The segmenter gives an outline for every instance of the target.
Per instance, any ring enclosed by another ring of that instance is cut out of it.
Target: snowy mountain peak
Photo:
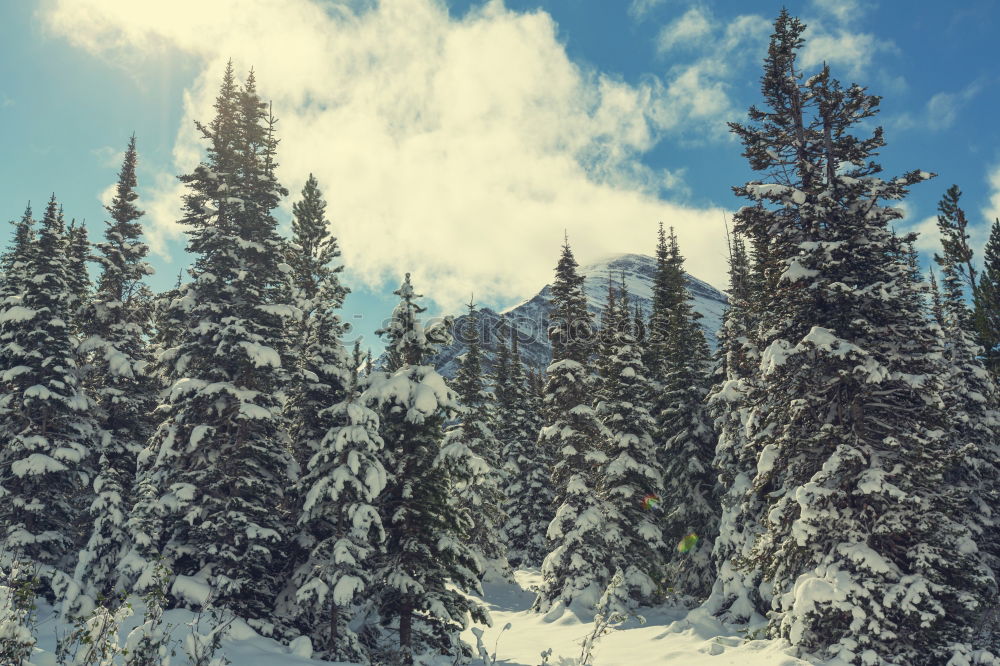
[[[452,377],[457,369],[457,360],[465,351],[472,335],[477,335],[484,349],[484,367],[491,368],[502,324],[517,327],[522,360],[529,366],[544,369],[551,360],[551,346],[547,338],[548,315],[552,285],[546,285],[531,298],[498,313],[488,308],[479,311],[479,324],[474,331],[467,315],[456,317],[454,325],[454,342],[441,349],[435,361],[438,370],[447,377]],[[588,302],[588,309],[597,317],[606,303],[609,276],[619,283],[623,272],[632,303],[638,304],[647,315],[651,308],[652,286],[657,262],[653,257],[636,254],[618,254],[580,267]],[[710,345],[715,346],[715,335],[720,325],[727,300],[724,294],[707,283],[688,275],[688,287],[692,294],[695,309],[702,314],[701,324],[706,332]]]

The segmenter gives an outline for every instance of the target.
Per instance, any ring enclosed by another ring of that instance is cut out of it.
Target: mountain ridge
[[[444,377],[453,377],[458,368],[458,359],[465,352],[472,335],[478,336],[484,351],[483,360],[484,370],[492,370],[500,332],[516,326],[522,360],[527,366],[543,370],[551,361],[551,346],[547,338],[548,314],[552,284],[546,284],[533,296],[498,312],[486,307],[478,309],[478,325],[474,329],[467,314],[455,317],[452,332],[455,339],[451,344],[441,347],[432,362]],[[653,257],[636,254],[620,254],[580,267],[580,274],[584,276],[584,289],[590,311],[599,325],[599,315],[605,305],[609,276],[619,283],[623,272],[633,307],[638,304],[647,317],[651,309],[653,280],[657,263]],[[688,274],[686,278],[694,307],[702,316],[700,322],[711,347],[716,347],[716,336],[727,301],[725,294],[707,283]]]

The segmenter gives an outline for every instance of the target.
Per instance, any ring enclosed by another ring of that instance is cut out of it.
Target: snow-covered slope
[[[517,326],[523,361],[536,368],[546,368],[551,358],[551,347],[547,338],[547,319],[551,295],[551,285],[545,285],[537,294],[517,305],[498,313],[486,308],[481,310],[478,330],[472,330],[468,317],[464,315],[456,318],[454,331],[455,343],[441,349],[436,361],[437,368],[445,377],[452,377],[457,369],[457,358],[464,353],[471,336],[478,335],[486,350],[485,366],[491,367],[502,316],[506,324]],[[652,257],[634,254],[622,254],[583,267],[579,270],[585,277],[585,288],[589,308],[599,323],[599,315],[606,302],[609,275],[618,283],[623,273],[634,304],[639,303],[647,317],[650,310],[655,261]],[[701,321],[711,345],[715,346],[715,334],[721,324],[722,314],[726,306],[726,296],[714,287],[689,275],[688,286],[693,296],[695,309],[704,316]]]

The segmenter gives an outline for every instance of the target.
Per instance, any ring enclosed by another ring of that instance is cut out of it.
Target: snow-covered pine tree
[[[670,281],[673,275],[669,265],[669,247],[666,232],[661,221],[658,227],[658,236],[655,254],[656,264],[653,280],[651,310],[643,343],[644,363],[653,381],[657,384],[662,384],[663,376],[663,361],[670,314],[676,303],[677,290],[676,285],[671,285]],[[654,416],[663,408],[662,402],[658,398],[650,409]]]
[[[943,253],[934,257],[941,270],[942,289],[939,298],[940,322],[942,330],[941,345],[945,360],[945,375],[942,379],[944,404],[949,417],[948,426],[959,455],[946,475],[946,482],[951,486],[963,489],[968,508],[962,515],[995,579],[1000,578],[1000,444],[996,441],[1000,430],[1000,393],[993,377],[985,368],[981,359],[983,350],[976,340],[972,313],[965,303],[965,289],[975,278],[971,251],[966,242],[964,215],[957,205],[959,193],[953,185],[938,205]],[[990,616],[997,611],[996,586],[995,582],[986,605]]]
[[[37,621],[35,601],[37,581],[30,566],[11,558],[8,553],[0,567],[0,661],[7,666],[29,666],[32,662],[31,658],[37,643]]]
[[[717,439],[705,402],[710,386],[710,351],[698,321],[701,315],[694,310],[686,284],[682,256],[672,227],[667,239],[667,260],[660,269],[666,299],[670,306],[665,323],[666,329],[659,332],[661,373],[660,394],[661,411],[656,415],[658,432],[663,445],[661,457],[663,480],[664,537],[669,545],[676,546],[688,535],[696,535],[694,546],[681,550],[674,549],[665,573],[666,584],[676,592],[698,598],[707,597],[717,577],[711,554],[720,519],[716,472],[713,467]]]
[[[601,394],[595,410],[604,426],[602,447],[608,458],[599,475],[597,493],[605,504],[606,518],[604,533],[612,565],[624,576],[620,584],[624,593],[637,604],[651,601],[659,590],[663,572],[664,545],[661,527],[654,511],[661,509],[660,502],[663,492],[663,484],[656,447],[651,434],[656,424],[645,406],[650,389],[634,328],[635,320],[623,274],[618,290],[609,290],[609,301],[602,318]]]
[[[374,575],[380,582],[375,591],[375,602],[386,626],[395,625],[398,631],[399,659],[410,665],[417,654],[471,655],[471,648],[458,638],[470,618],[488,623],[488,611],[465,593],[480,590],[475,554],[463,542],[464,525],[447,500],[450,489],[449,469],[439,463],[445,422],[458,415],[457,397],[429,362],[437,346],[450,341],[450,319],[425,327],[419,316],[422,311],[408,275],[395,294],[401,297],[386,328],[379,331],[401,365],[393,372],[372,371],[361,401],[379,414],[388,484],[381,501],[382,522],[386,531],[385,553]]]
[[[563,246],[552,288],[552,298],[549,319],[549,335],[553,349],[553,361],[547,370],[544,403],[545,425],[539,434],[538,447],[548,450],[553,455],[552,481],[557,509],[547,531],[550,551],[542,565],[543,583],[534,604],[536,610],[546,612],[555,607],[577,605],[590,609],[597,603],[612,575],[606,538],[606,502],[598,494],[599,474],[608,457],[600,448],[606,433],[592,406],[596,381],[588,368],[596,341],[595,328],[587,306],[582,277],[567,240]]]
[[[958,185],[952,185],[938,202],[937,224],[944,257],[935,256],[935,260],[947,258],[963,287],[968,289],[974,302],[978,283],[977,272],[973,264],[974,251],[969,244],[968,220],[960,204],[961,192]]]
[[[503,526],[506,520],[500,470],[501,446],[491,427],[491,415],[494,399],[492,394],[487,391],[483,376],[479,319],[474,303],[470,302],[467,322],[471,333],[467,341],[467,352],[459,359],[459,367],[452,383],[461,407],[460,422],[447,431],[440,454],[441,464],[448,468],[453,486],[450,496],[457,513],[463,514],[468,523],[465,532],[466,541],[480,560],[479,566],[485,579],[504,579],[512,576],[506,556],[506,537],[503,533]]]
[[[157,541],[168,566],[178,577],[170,591],[181,604],[202,605],[208,588],[215,603],[249,619],[268,618],[277,587],[285,537],[284,494],[290,482],[290,446],[278,396],[288,375],[281,365],[284,325],[294,309],[277,298],[286,293],[285,275],[280,266],[284,248],[272,211],[285,191],[275,179],[274,121],[257,95],[252,74],[239,90],[229,63],[215,104],[216,116],[210,125],[197,125],[208,144],[207,160],[180,179],[187,185],[182,223],[189,227],[188,250],[196,256],[186,291],[186,322],[169,369],[172,382],[157,412],[162,421],[150,442],[148,482],[157,495],[141,499],[138,515],[158,515],[163,527]]]
[[[7,365],[0,380],[0,441],[5,442],[0,451],[0,552],[13,553],[28,566],[39,566],[50,599],[52,586],[60,573],[71,569],[78,545],[81,508],[89,502],[90,459],[97,435],[93,404],[80,386],[75,351],[76,344],[67,327],[66,237],[63,223],[54,194],[46,209],[26,265],[20,302],[4,310],[3,343]]]
[[[187,317],[191,302],[188,285],[183,283],[183,271],[178,273],[174,287],[154,295],[151,300],[151,319],[153,331],[150,342],[151,352],[153,357],[149,374],[154,376],[161,389],[170,386],[172,370],[183,334],[187,324]]]
[[[112,202],[107,208],[110,218],[106,225],[104,242],[97,244],[99,262],[102,268],[94,296],[79,309],[79,321],[85,337],[77,350],[87,361],[89,373],[87,383],[101,414],[102,442],[96,453],[99,461],[94,486],[95,498],[90,507],[91,528],[87,544],[80,552],[74,576],[84,595],[67,609],[73,615],[87,614],[91,610],[88,606],[101,599],[111,602],[118,585],[120,563],[130,544],[126,522],[130,512],[137,457],[152,432],[150,415],[156,403],[157,384],[149,374],[151,357],[147,336],[151,319],[151,294],[142,280],[154,271],[145,260],[149,248],[142,240],[141,211],[136,205],[136,146],[134,134],[129,142]]]
[[[531,567],[540,565],[548,551],[545,534],[553,512],[553,496],[550,483],[548,450],[537,445],[538,429],[538,406],[533,384],[526,375],[518,347],[518,329],[510,325],[510,349],[503,339],[499,340],[496,384],[497,400],[495,427],[504,447],[502,456],[506,482],[505,488],[507,521],[504,528],[508,541],[508,559],[513,566]],[[499,374],[503,357],[507,359],[507,375]]]
[[[26,278],[26,271],[35,236],[33,213],[29,202],[20,220],[10,222],[14,227],[14,233],[6,251],[0,257],[0,299],[0,305],[5,304],[10,297],[19,297],[23,292],[23,282]]]
[[[31,255],[34,250],[35,232],[31,206],[28,204],[21,218],[10,223],[15,227],[10,243],[0,259],[0,314],[12,308],[19,308],[24,289],[25,282],[28,278],[28,268],[30,264]],[[3,315],[0,319],[0,341],[7,340],[7,335],[17,330],[21,323],[17,316],[9,317]],[[9,352],[18,352],[16,347],[9,349],[5,341],[0,347],[0,367],[7,368],[12,367],[12,361],[7,360]]]
[[[755,326],[754,304],[759,300],[744,238],[734,231],[730,247],[728,305],[719,334],[719,377],[707,400],[718,436],[713,466],[718,472],[721,494],[721,511],[719,531],[712,553],[717,573],[711,595],[704,605],[710,612],[734,624],[759,624],[769,608],[770,598],[762,591],[760,570],[746,567],[745,560],[761,528],[763,498],[753,489],[751,483],[756,471],[757,451],[745,434],[751,418],[747,397],[759,363],[759,352],[754,342]]]
[[[337,313],[349,291],[339,280],[343,265],[331,265],[340,255],[337,239],[330,233],[330,224],[326,217],[326,205],[316,179],[311,173],[301,193],[301,199],[293,204],[292,237],[287,260],[291,267],[297,308],[301,311],[301,319],[292,328],[291,355],[297,365],[292,368],[293,378],[287,410],[294,450],[300,466],[304,469],[334,424],[328,419],[334,416],[327,408],[345,401],[350,377],[346,352],[341,341],[345,326]]]
[[[942,295],[934,272],[932,268],[929,272],[930,302],[930,313],[934,321],[943,331],[945,326],[944,313],[944,308]]]
[[[736,217],[737,229],[754,238],[770,237],[766,260],[776,283],[767,292],[758,331],[762,351],[759,376],[747,399],[752,408],[761,410],[748,434],[760,448],[753,487],[766,495],[763,526],[746,564],[761,569],[775,592],[769,633],[788,639],[798,650],[854,664],[941,664],[951,655],[951,644],[969,642],[982,588],[991,581],[990,571],[980,563],[975,542],[961,519],[962,493],[943,484],[955,456],[945,426],[934,331],[924,308],[924,287],[913,279],[906,258],[907,237],[897,238],[888,227],[900,211],[880,202],[901,200],[910,186],[931,176],[918,171],[884,180],[872,156],[884,143],[881,127],[865,138],[853,134],[858,124],[876,115],[879,100],[855,84],[844,90],[825,68],[804,82],[795,62],[805,25],[782,10],[771,39],[762,85],[767,110],[750,107],[750,124],[731,124],[753,169],[765,172],[770,182],[753,181],[735,189],[738,194],[764,206],[742,210]]]
[[[92,250],[86,226],[84,222],[77,223],[73,218],[66,230],[67,248],[66,253],[67,257],[66,276],[69,298],[67,309],[69,314],[71,331],[75,334],[80,334],[82,326],[81,311],[91,295],[92,285],[87,265],[92,259]]]
[[[308,550],[308,557],[292,577],[300,618],[323,656],[334,661],[372,663],[369,654],[352,625],[356,607],[365,599],[373,595],[373,571],[385,537],[377,502],[386,484],[386,473],[381,460],[383,442],[378,434],[378,416],[359,399],[368,381],[347,385],[348,396],[340,403],[328,408],[323,417],[332,424],[309,461],[300,484],[304,498],[298,521],[302,534],[300,540]]]
[[[975,303],[974,320],[979,342],[984,347],[984,364],[994,377],[1000,376],[1000,219],[996,219],[993,224],[984,252],[983,264],[979,279]]]

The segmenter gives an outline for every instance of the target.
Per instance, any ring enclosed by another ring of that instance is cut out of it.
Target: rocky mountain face
[[[446,377],[453,377],[458,367],[458,359],[465,351],[472,336],[478,336],[484,350],[484,367],[491,370],[499,334],[509,338],[509,326],[517,329],[522,360],[528,366],[545,370],[551,359],[551,346],[547,337],[548,315],[552,285],[546,285],[530,299],[498,313],[488,308],[479,309],[478,326],[473,326],[468,315],[456,316],[453,330],[454,342],[441,349],[435,360],[436,367]],[[609,277],[620,283],[623,273],[633,307],[637,302],[647,316],[651,308],[652,286],[656,266],[654,257],[634,254],[623,254],[581,268],[589,309],[595,316],[595,321],[599,324],[601,311],[606,304]],[[695,309],[702,314],[701,323],[705,331],[710,345],[714,348],[727,300],[723,293],[706,283],[688,275],[687,283],[693,297]]]

